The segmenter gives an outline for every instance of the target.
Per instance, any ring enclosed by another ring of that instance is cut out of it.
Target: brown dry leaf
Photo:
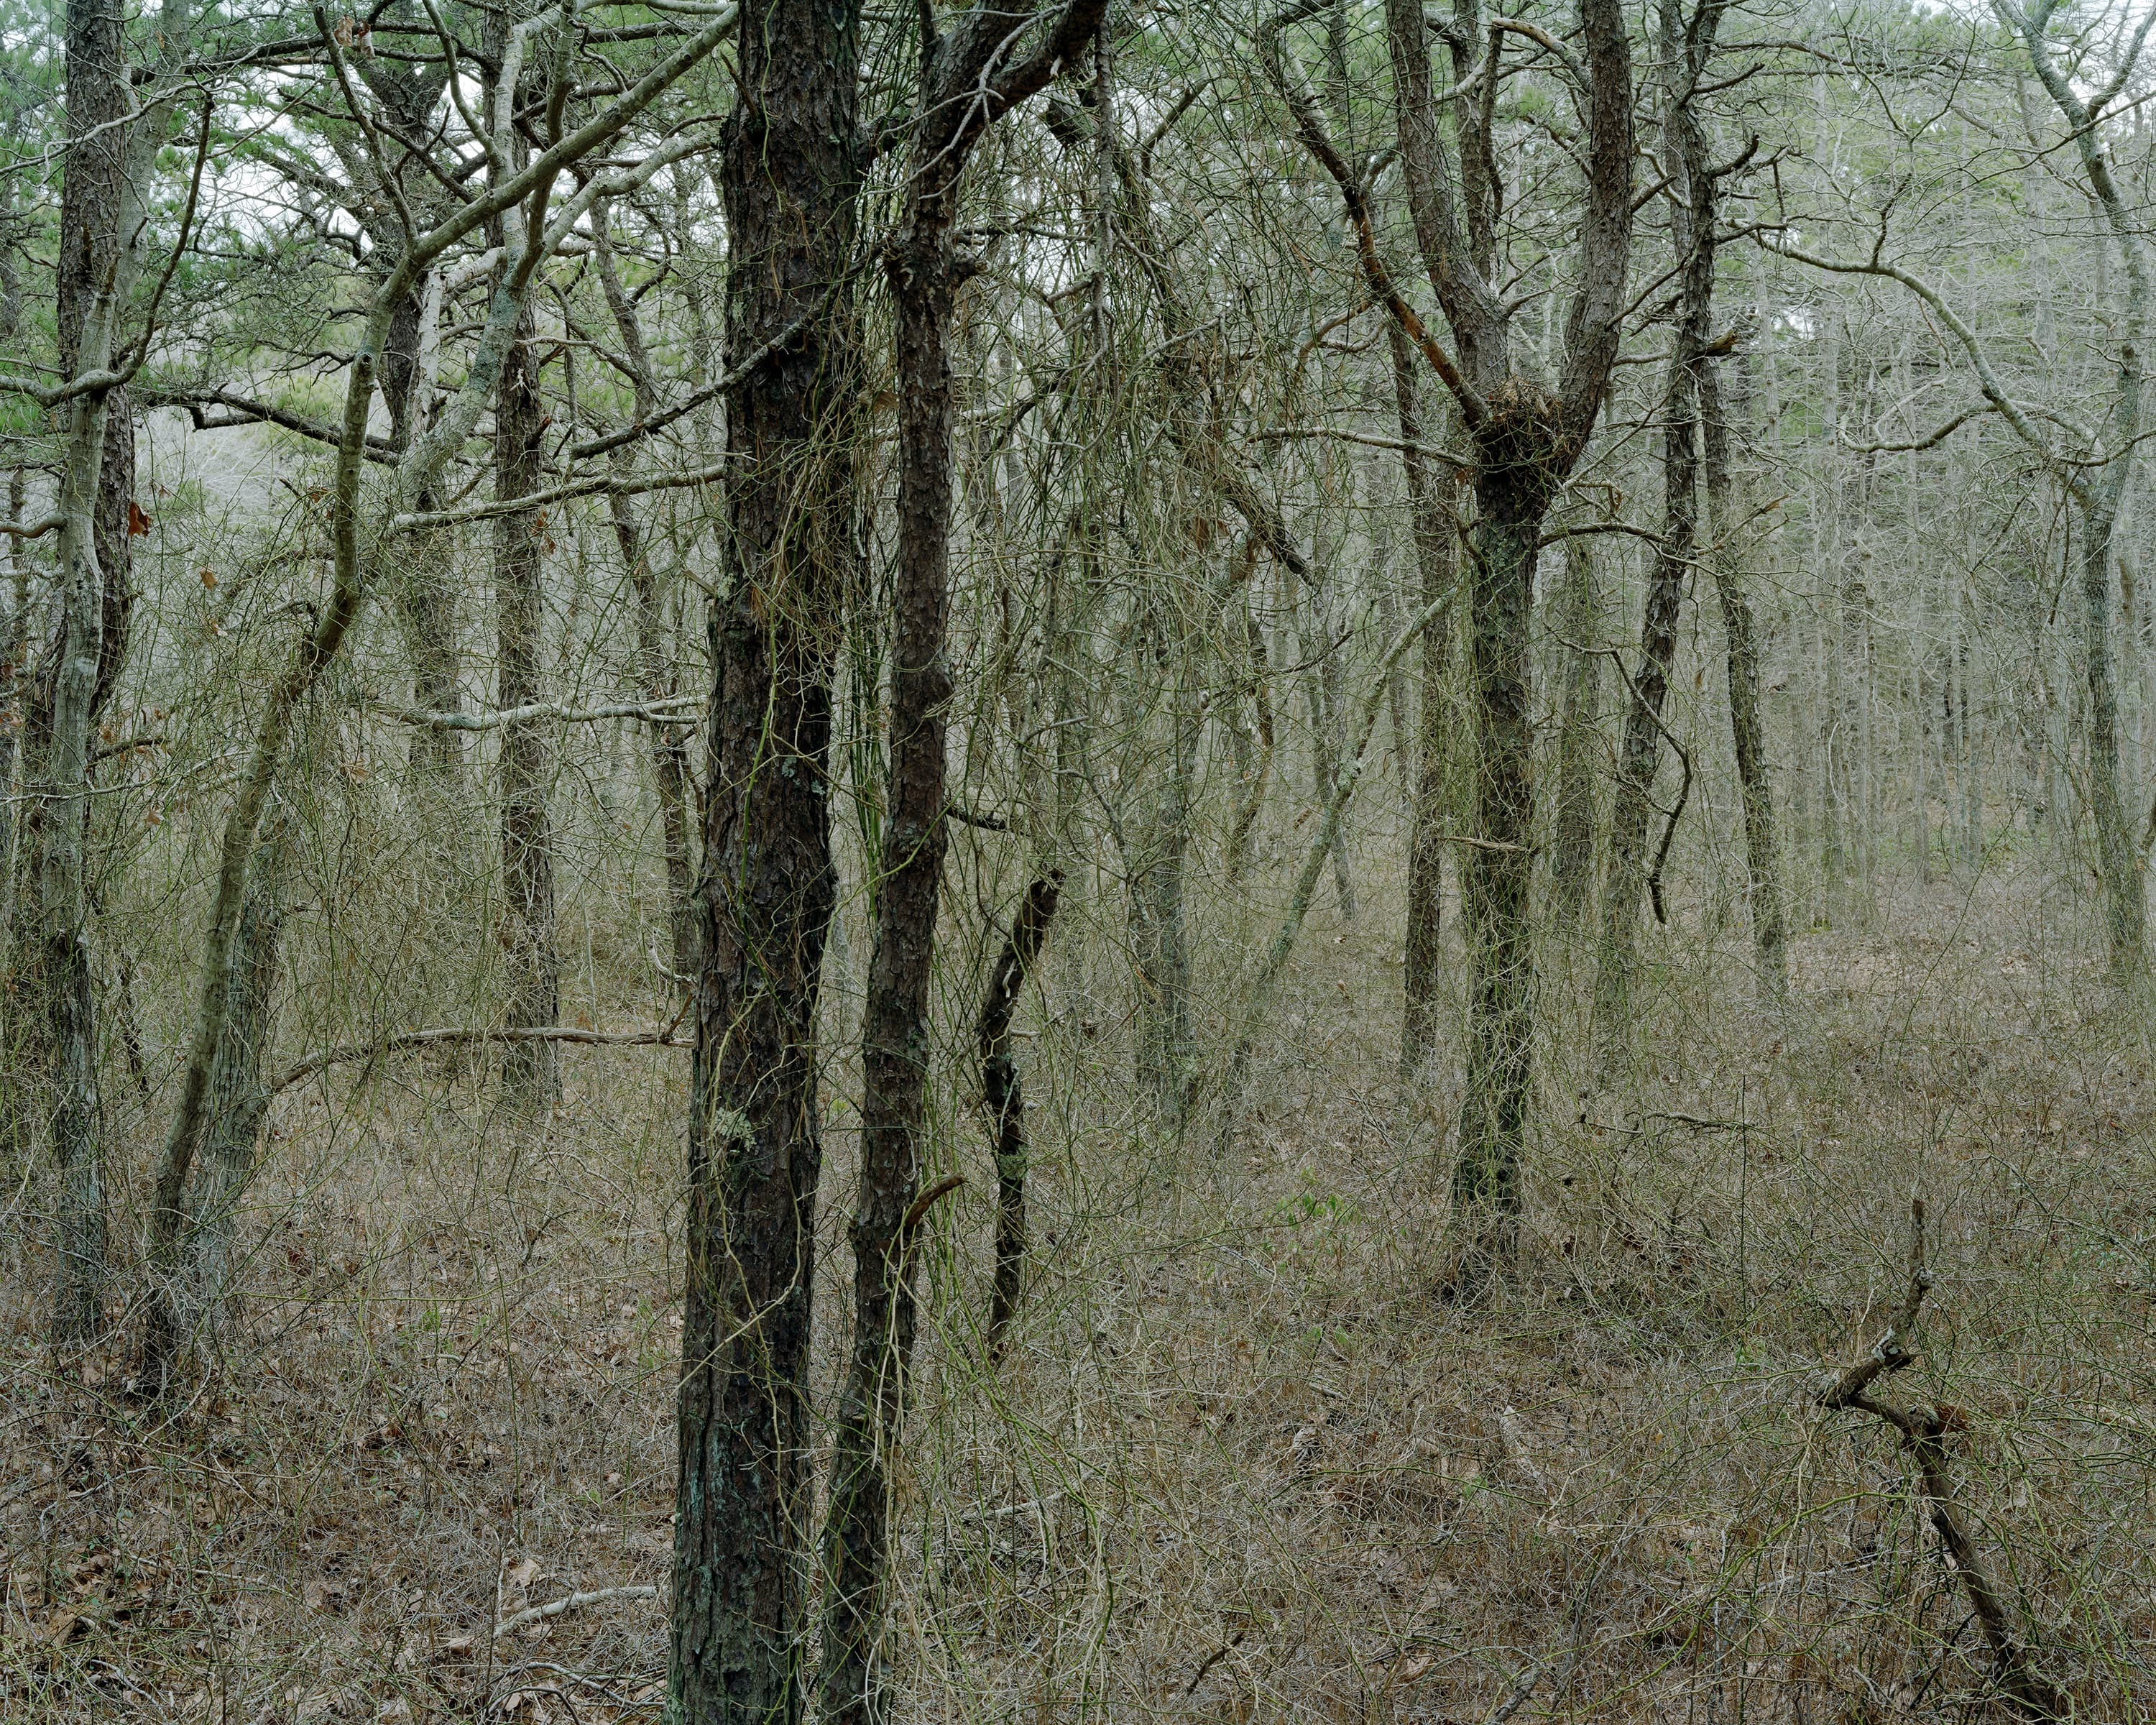
[[[526,1589],[541,1576],[541,1567],[536,1560],[527,1556],[505,1565],[502,1574],[504,1587]]]
[[[1434,1652],[1427,1648],[1416,1650],[1406,1658],[1399,1668],[1396,1681],[1400,1685],[1412,1684],[1427,1674],[1436,1662]]]
[[[63,1606],[54,1612],[49,1620],[41,1638],[44,1644],[54,1647],[64,1645],[92,1627],[92,1619],[83,1611]]]

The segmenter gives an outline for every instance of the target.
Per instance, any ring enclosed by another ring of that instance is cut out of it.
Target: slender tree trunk
[[[1604,886],[1594,1011],[1604,1077],[1612,1076],[1628,1043],[1633,1006],[1637,937],[1654,803],[1651,791],[1660,763],[1666,704],[1676,649],[1680,607],[1696,542],[1697,457],[1696,395],[1689,351],[1672,357],[1665,411],[1665,523],[1651,570],[1637,665],[1632,677],[1610,821],[1609,855]],[[1689,349],[1689,325],[1677,337],[1681,351]]]
[[[1240,619],[1247,670],[1247,695],[1252,711],[1253,725],[1246,731],[1239,713],[1234,722],[1235,762],[1240,793],[1226,850],[1225,872],[1229,886],[1237,886],[1246,875],[1250,860],[1253,834],[1271,776],[1276,749],[1276,729],[1270,695],[1268,656],[1255,615],[1245,603]]]
[[[684,984],[696,975],[697,959],[696,928],[693,909],[693,870],[688,829],[690,797],[684,743],[664,724],[651,726],[649,751],[660,814],[663,853],[667,874],[673,966]],[[656,703],[671,694],[665,618],[665,592],[650,555],[647,535],[629,495],[616,491],[608,497],[612,521],[638,604],[639,678],[645,699]],[[637,308],[622,282],[611,243],[608,203],[601,198],[593,204],[591,223],[601,282],[634,374],[634,408],[639,424],[649,418],[657,406],[649,359]],[[616,454],[617,470],[627,474],[632,459],[626,445]]]
[[[1146,691],[1168,705],[1167,759],[1140,789],[1141,805],[1129,819],[1125,865],[1128,878],[1128,918],[1135,959],[1135,1076],[1163,1124],[1174,1132],[1185,1122],[1195,1076],[1191,999],[1192,970],[1185,912],[1188,850],[1191,844],[1194,758],[1199,727],[1183,675],[1182,644],[1163,639],[1172,621],[1156,614],[1137,631],[1146,662],[1157,675]],[[1134,732],[1145,723],[1146,701],[1132,691],[1126,732]]]
[[[167,1384],[186,1345],[214,1332],[229,1317],[231,1250],[240,1206],[255,1175],[259,1146],[272,1095],[262,1076],[275,1029],[272,999],[280,961],[281,933],[295,835],[290,811],[280,806],[266,819],[259,843],[250,859],[227,986],[226,1016],[219,1033],[205,1099],[202,1142],[186,1191],[184,1229],[173,1250],[162,1255],[144,1332],[140,1373],[147,1383]]]
[[[1427,624],[1423,634],[1404,949],[1404,1009],[1401,1071],[1409,1079],[1421,1070],[1435,1050],[1441,997],[1444,838],[1453,720],[1445,690],[1455,613],[1446,608]],[[1410,344],[1395,321],[1387,321],[1404,480],[1423,606],[1428,607],[1451,589],[1455,578],[1459,488],[1450,467],[1433,464],[1424,453],[1425,424],[1418,398],[1416,367]]]
[[[1702,28],[1686,31],[1676,0],[1661,0],[1661,33],[1667,90],[1663,116],[1666,170],[1675,180],[1671,223],[1680,300],[1664,395],[1664,526],[1650,575],[1637,667],[1631,677],[1611,819],[1594,1004],[1599,1065],[1605,1081],[1614,1076],[1630,1040],[1645,859],[1681,605],[1698,535],[1700,390],[1713,288],[1715,203],[1713,182],[1704,170],[1705,148],[1692,100],[1718,12],[1706,0]]]
[[[1057,906],[1062,876],[1061,870],[1050,868],[1031,883],[990,976],[978,1023],[984,1096],[993,1131],[998,1189],[994,1272],[988,1328],[990,1358],[998,1358],[1023,1291],[1028,1249],[1027,1186],[1029,1153],[1021,1076],[1010,1053],[1010,1025],[1019,993],[1037,959]]]
[[[1335,634],[1336,619],[1324,594],[1313,588],[1310,593],[1317,631],[1316,649],[1321,657],[1312,683],[1316,793],[1317,806],[1322,808],[1332,795],[1340,772],[1341,732],[1346,721],[1342,658],[1346,644]],[[1342,919],[1352,924],[1358,915],[1345,824],[1334,834],[1330,857],[1335,893]]]
[[[673,967],[678,978],[694,978],[699,959],[690,829],[692,797],[684,740],[666,723],[650,725],[649,748],[660,818],[662,847],[667,880]],[[650,562],[647,540],[634,518],[629,499],[617,493],[611,501],[617,536],[630,569],[638,605],[639,666],[644,698],[656,703],[672,694],[665,614],[665,594]]]
[[[451,713],[462,710],[450,532],[437,529],[413,536],[400,550],[390,588],[409,639],[413,704],[425,712]],[[427,398],[431,393],[424,353],[432,336],[429,323],[439,315],[439,278],[430,272],[427,286],[407,295],[393,313],[381,362],[382,389],[390,417],[392,444],[401,453],[424,429]],[[408,759],[421,784],[438,802],[428,815],[440,824],[443,843],[454,852],[461,811],[454,806],[464,768],[462,733],[453,726],[413,726]],[[439,502],[430,486],[414,498],[417,511],[434,510]]]
[[[23,737],[28,718],[26,696],[29,689],[31,624],[31,566],[26,546],[19,537],[9,537],[8,550],[11,593],[0,649],[0,944],[12,940],[15,915],[19,840],[23,827],[17,794],[18,768],[23,763]],[[23,469],[13,468],[9,479],[8,521],[16,526],[23,524],[26,489]],[[0,1077],[0,1086],[12,1092],[13,1077]]]
[[[503,933],[508,993],[503,1019],[510,1029],[547,1028],[559,1022],[559,980],[553,848],[548,803],[553,752],[548,723],[542,719],[505,725],[501,747]],[[536,510],[519,510],[498,518],[495,565],[498,640],[498,701],[505,709],[543,701],[543,516]],[[504,362],[495,415],[496,495],[503,501],[521,497],[540,488],[544,418],[528,313]],[[505,1044],[501,1076],[511,1097],[520,1105],[544,1109],[559,1097],[558,1047],[550,1040],[533,1040]]]
[[[1558,743],[1558,779],[1550,879],[1553,916],[1561,926],[1575,926],[1586,904],[1594,882],[1597,817],[1595,746],[1599,714],[1603,656],[1593,645],[1601,626],[1601,603],[1592,539],[1587,535],[1575,535],[1564,541],[1565,588],[1559,606],[1563,678]]]
[[[824,1717],[854,1725],[887,1714],[880,1640],[888,1563],[890,1452],[900,1431],[904,1384],[918,1322],[908,1224],[918,1194],[927,1057],[927,1004],[942,863],[947,845],[947,619],[953,411],[947,341],[954,296],[947,189],[930,209],[917,207],[891,268],[897,311],[901,408],[900,555],[895,602],[890,769],[863,1040],[862,1173],[850,1236],[855,1265],[852,1360],[840,1404],[832,1471],[824,1656]]]
[[[732,254],[726,279],[726,348],[743,358],[800,319],[801,334],[758,363],[727,395],[726,570],[712,614],[714,675],[688,1148],[686,1267],[669,1708],[696,1725],[793,1725],[801,1717],[809,1555],[808,1354],[819,1163],[815,1025],[824,951],[836,896],[828,807],[834,640],[843,595],[855,586],[855,377],[848,302],[836,288],[850,258],[859,185],[855,154],[860,15],[857,0],[747,0],[738,22],[738,94],[719,172]]]
[[[2140,858],[2133,839],[2121,789],[2119,721],[2112,634],[2112,546],[2118,508],[2117,493],[2108,482],[2085,516],[2081,550],[2086,686],[2087,702],[2086,750],[2089,794],[2104,886],[2110,967],[2113,982],[2123,985],[2144,968],[2146,932],[2145,886]]]
[[[190,1233],[185,1249],[185,1286],[177,1291],[182,1309],[198,1322],[212,1329],[224,1321],[232,1305],[231,1255],[239,1208],[254,1178],[261,1137],[271,1097],[262,1075],[276,1028],[272,1005],[295,830],[289,810],[273,814],[253,858],[234,948],[229,1015],[221,1034],[210,1084],[208,1118],[189,1204]]]
[[[0,980],[13,973],[18,954],[18,883],[25,819],[18,791],[18,769],[24,766],[23,737],[32,711],[29,694],[31,613],[29,559],[23,540],[9,539],[12,600],[7,623],[4,704],[0,704]],[[12,1176],[26,1166],[33,1147],[32,1125],[33,1092],[40,1081],[38,1031],[23,1013],[9,1013],[0,1029],[0,1170]],[[19,466],[10,474],[9,521],[20,526],[24,509],[25,476]]]
[[[850,1235],[855,1274],[851,1358],[839,1409],[831,1467],[820,1718],[834,1725],[882,1725],[896,1711],[881,1645],[891,1553],[891,1467],[901,1439],[906,1385],[919,1319],[913,1282],[916,1233],[928,1204],[955,1180],[921,1194],[930,985],[947,826],[947,711],[952,691],[947,655],[953,482],[954,403],[949,347],[959,272],[953,241],[958,176],[987,123],[973,93],[988,82],[997,51],[1022,25],[998,0],[982,0],[940,40],[925,44],[906,212],[887,255],[887,275],[896,307],[900,453],[898,563],[894,596],[889,776],[863,1034],[860,1180]],[[1094,38],[1102,0],[1066,7],[1045,42],[998,84],[1001,102],[1021,101],[1054,75]]]

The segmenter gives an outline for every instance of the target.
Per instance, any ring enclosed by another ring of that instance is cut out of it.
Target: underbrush
[[[1587,1077],[1584,967],[1551,932],[1543,1091],[1526,1237],[1515,1271],[1480,1306],[1447,1302],[1445,1161],[1459,1076],[1446,1057],[1404,1091],[1395,1052],[1398,927],[1314,915],[1232,1145],[1165,1136],[1132,1096],[1113,896],[1078,890],[1022,1021],[1034,1147],[1035,1279],[1000,1368],[983,1339],[993,1177],[965,1055],[971,975],[948,987],[937,1162],[970,1181],[937,1215],[925,1335],[899,1480],[903,1549],[892,1629],[908,1720],[1838,1721],[2006,1717],[1961,1579],[1944,1559],[1902,1448],[1881,1422],[1817,1406],[1827,1376],[1873,1347],[1904,1291],[1910,1198],[1928,1200],[1933,1289],[1902,1396],[1950,1412],[1956,1502],[2045,1666],[2088,1721],[2147,1717],[2156,1638],[2156,1165],[2143,1003],[2116,1004],[2078,963],[2069,912],[2031,932],[2029,880],[1901,887],[1892,916],[1794,943],[1798,1000],[1786,1020],[1753,1006],[1738,927],[1681,927],[1656,937],[1630,1067],[1608,1088]],[[15,1171],[0,1495],[8,1559],[0,1713],[11,1721],[655,1718],[663,1692],[673,1483],[682,1054],[649,1048],[568,1051],[563,1106],[540,1122],[500,1111],[480,1060],[344,1071],[287,1093],[247,1225],[244,1312],[189,1400],[154,1409],[130,1399],[118,1352],[59,1377],[43,1349],[36,1170]],[[848,1060],[833,1059],[818,1359],[836,1369],[850,1174]],[[116,1214],[138,1216],[156,1109],[143,1107],[116,1174]],[[1204,948],[1216,998],[1231,989],[1251,910],[1219,912]],[[588,965],[593,999],[624,1000],[640,939],[606,937]],[[834,1047],[851,1034],[844,954],[829,1006]],[[1398,903],[1397,883],[1366,873],[1365,905]],[[547,1618],[518,1613],[599,1592]]]

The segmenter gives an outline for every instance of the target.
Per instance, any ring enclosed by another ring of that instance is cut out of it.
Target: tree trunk
[[[1028,1149],[1021,1076],[1009,1052],[1009,1029],[1019,995],[1039,955],[1058,904],[1062,870],[1050,868],[1030,884],[990,977],[977,1025],[984,1095],[994,1134],[998,1189],[994,1273],[988,1329],[990,1358],[999,1358],[1007,1331],[1023,1291],[1028,1244],[1027,1201]]]
[[[1601,604],[1592,538],[1578,533],[1564,541],[1566,588],[1559,607],[1563,679],[1558,744],[1558,780],[1550,880],[1553,916],[1563,927],[1578,924],[1594,882],[1597,814],[1595,745],[1599,714],[1603,656],[1593,645],[1601,626]]]
[[[1496,1262],[1511,1258],[1517,1242],[1527,1127],[1532,1105],[1536,981],[1531,913],[1534,792],[1529,619],[1540,528],[1548,500],[1548,479],[1538,470],[1523,473],[1493,464],[1478,480],[1469,624],[1470,670],[1476,711],[1476,839],[1462,865],[1463,893],[1471,942],[1466,1081],[1453,1189],[1454,1209],[1467,1250],[1460,1282],[1467,1290]]]
[[[664,859],[667,873],[673,968],[685,988],[696,973],[697,933],[692,904],[694,885],[688,828],[690,795],[684,744],[665,725],[654,723],[649,732],[649,752],[660,809]],[[651,558],[647,536],[629,495],[618,490],[608,496],[612,521],[638,603],[639,678],[645,699],[656,704],[671,694],[665,619],[666,595]],[[603,198],[594,202],[590,222],[602,285],[634,374],[636,422],[646,421],[658,406],[649,356],[637,308],[623,284],[611,243],[608,205]],[[633,459],[626,445],[615,454],[617,470],[627,475]]]
[[[461,710],[451,532],[438,529],[413,535],[398,558],[391,588],[410,643],[413,704],[424,712],[452,713]],[[424,429],[426,399],[431,390],[424,354],[432,336],[429,323],[439,316],[439,278],[430,274],[428,287],[407,295],[393,313],[381,362],[382,388],[391,421],[390,442],[401,453]],[[427,812],[439,824],[444,844],[454,855],[461,811],[454,805],[463,768],[462,732],[452,726],[413,726],[408,760],[421,784],[439,804]],[[414,500],[417,511],[434,510],[439,501],[429,486]]]
[[[10,536],[8,548],[11,593],[0,648],[0,948],[13,937],[15,912],[19,839],[23,826],[17,793],[17,773],[23,758],[22,742],[27,717],[25,697],[29,690],[31,615],[31,575],[29,557],[23,540]],[[22,526],[26,487],[23,469],[13,468],[9,479],[8,523]],[[0,1086],[12,1086],[13,1079],[0,1079]]]
[[[503,1021],[511,1029],[553,1026],[559,1019],[559,978],[553,846],[548,805],[552,750],[547,720],[510,722],[503,727],[500,762],[504,905],[502,930],[508,990]],[[498,635],[498,702],[507,709],[543,701],[543,514],[520,509],[498,518],[494,575]],[[544,416],[527,314],[505,359],[495,411],[495,495],[503,501],[524,496],[541,487]],[[521,1106],[544,1110],[559,1098],[558,1047],[551,1040],[532,1040],[505,1044],[501,1077],[511,1100]]]
[[[2112,635],[2112,547],[2118,510],[2117,495],[2108,477],[2084,516],[2082,563],[2087,713],[2086,763],[2104,893],[2111,975],[2122,986],[2140,972],[2145,964],[2145,884],[2121,791],[2119,720]],[[2131,456],[2118,457],[2122,470]]]
[[[947,347],[954,292],[948,187],[916,208],[890,269],[896,310],[901,409],[900,550],[895,606],[889,779],[864,1026],[860,1187],[850,1234],[855,1266],[852,1358],[839,1411],[827,1540],[829,1593],[824,1618],[823,1717],[854,1725],[888,1714],[880,1643],[889,1543],[889,1464],[900,1429],[905,1382],[918,1323],[909,1228],[916,1225],[928,1048],[927,1004],[942,870],[947,844],[947,711],[952,691],[946,654],[952,498],[952,388]]]
[[[1232,721],[1239,798],[1226,850],[1225,875],[1230,887],[1240,884],[1250,862],[1253,834],[1272,773],[1276,739],[1270,694],[1268,656],[1255,617],[1245,602],[1240,615],[1247,676],[1246,690],[1254,722],[1246,732],[1239,712]],[[1255,540],[1245,542],[1248,551],[1255,554]]]
[[[124,315],[136,236],[121,234],[131,197],[130,173],[146,165],[131,157],[134,135],[124,8],[110,0],[69,0],[66,11],[66,101],[69,142],[63,167],[60,249],[56,264],[56,331],[62,372],[72,376],[82,369],[83,351],[102,288],[116,286],[115,317]],[[93,721],[103,710],[126,659],[132,607],[131,553],[135,435],[129,393],[124,386],[108,393],[93,514],[95,552],[101,579],[97,671],[90,712]]]
[[[187,1196],[185,1232],[177,1252],[167,1256],[147,1317],[141,1368],[145,1381],[161,1386],[168,1381],[185,1343],[214,1333],[231,1312],[230,1260],[239,1209],[255,1175],[259,1145],[272,1097],[262,1072],[275,1034],[273,995],[280,960],[281,935],[295,838],[292,814],[280,807],[269,819],[249,863],[228,983],[227,1017],[219,1033],[204,1105],[206,1120]]]
[[[49,1090],[49,1132],[59,1181],[54,1222],[58,1266],[51,1333],[63,1348],[85,1344],[102,1328],[106,1231],[89,887],[85,865],[93,727],[124,657],[130,598],[128,544],[134,462],[131,418],[124,388],[77,395],[61,410],[59,633],[29,733],[33,745],[32,822],[37,841],[36,938],[27,958],[42,1005],[42,1054]],[[63,374],[85,376],[111,364],[120,307],[131,284],[131,237],[121,232],[131,207],[130,97],[123,12],[104,0],[70,0],[65,19],[67,129],[56,287],[56,330]]]
[[[896,311],[900,463],[888,783],[863,1033],[860,1180],[850,1236],[855,1270],[851,1358],[836,1421],[826,1543],[827,1587],[819,1717],[833,1725],[880,1725],[895,1712],[881,1645],[891,1543],[891,1466],[897,1450],[918,1317],[913,1283],[916,1232],[930,1203],[957,1181],[919,1193],[929,1046],[929,991],[947,826],[947,733],[952,684],[946,656],[953,501],[953,389],[948,347],[959,274],[953,236],[958,174],[993,115],[1041,87],[1092,39],[1103,0],[1068,5],[1045,42],[998,80],[995,109],[975,105],[999,50],[1024,25],[1000,0],[982,0],[941,39],[924,44],[907,200],[900,232],[886,256]]]
[[[1598,1059],[1605,1081],[1613,1076],[1629,1042],[1645,864],[1680,609],[1697,537],[1700,387],[1713,289],[1715,204],[1713,181],[1705,170],[1705,145],[1691,101],[1718,12],[1707,5],[1699,29],[1683,29],[1676,0],[1661,0],[1661,35],[1669,87],[1665,105],[1666,169],[1675,178],[1671,223],[1680,300],[1664,395],[1664,525],[1650,576],[1637,669],[1632,676],[1612,809],[1593,1016],[1601,1045]]]
[[[726,274],[726,348],[739,362],[799,320],[800,334],[751,368],[727,395],[726,573],[712,612],[714,680],[688,1148],[685,1286],[668,1707],[696,1725],[797,1725],[802,1709],[810,1519],[807,1354],[811,1324],[815,1209],[820,1170],[815,1025],[824,951],[836,896],[828,804],[834,629],[856,564],[854,439],[858,395],[849,307],[837,285],[850,259],[857,197],[858,0],[747,0],[738,21],[738,90],[719,171],[732,264]]]
[[[1173,621],[1157,614],[1136,633],[1154,678],[1147,692],[1163,696],[1168,707],[1167,760],[1140,793],[1143,805],[1132,816],[1125,855],[1134,975],[1135,1076],[1171,1132],[1185,1123],[1195,1077],[1191,999],[1192,970],[1185,912],[1188,853],[1192,835],[1193,787],[1199,727],[1182,672],[1181,644],[1163,639]],[[1145,701],[1133,695],[1125,728],[1129,734],[1144,724]]]
[[[208,1118],[190,1204],[191,1233],[185,1251],[186,1285],[179,1292],[183,1306],[198,1322],[213,1328],[224,1321],[231,1307],[230,1258],[239,1206],[255,1175],[258,1150],[271,1097],[262,1071],[275,1034],[273,995],[279,968],[285,905],[295,838],[290,812],[280,811],[268,824],[251,863],[234,950],[229,1015],[221,1034],[210,1085]]]
[[[1445,688],[1455,614],[1448,608],[1426,624],[1423,636],[1404,952],[1403,1076],[1413,1079],[1435,1050],[1441,988],[1444,837],[1452,723]],[[1450,590],[1455,579],[1459,489],[1450,468],[1432,464],[1424,453],[1425,425],[1417,396],[1417,377],[1411,346],[1396,322],[1388,320],[1396,410],[1421,599],[1426,608]]]

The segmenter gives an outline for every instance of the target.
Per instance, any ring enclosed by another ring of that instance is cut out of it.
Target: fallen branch
[[[572,708],[559,703],[535,703],[475,715],[452,711],[431,712],[377,701],[374,709],[400,722],[433,729],[479,732],[549,719],[567,722],[592,722],[616,718],[634,718],[652,722],[679,721],[684,712],[701,706],[706,697],[686,695],[664,700],[612,703],[589,708]]]
[[[544,1604],[520,1611],[497,1623],[492,1632],[495,1640],[521,1627],[557,1617],[568,1611],[611,1600],[622,1599],[656,1599],[659,1589],[651,1584],[632,1584],[572,1594]]]
[[[485,1029],[440,1028],[405,1033],[372,1043],[345,1045],[316,1052],[290,1066],[268,1086],[271,1096],[333,1066],[367,1061],[388,1054],[432,1046],[451,1046],[474,1042],[549,1041],[602,1046],[642,1045],[687,1047],[693,1044],[675,1034],[672,1028],[650,1032],[613,1033],[567,1027],[541,1026]]]
[[[1912,1204],[1909,1281],[1903,1301],[1887,1331],[1867,1354],[1851,1365],[1819,1395],[1820,1405],[1831,1411],[1852,1409],[1870,1414],[1897,1430],[1914,1461],[1928,1515],[1962,1583],[1992,1653],[2001,1687],[2009,1699],[2028,1717],[2046,1721],[2066,1718],[2071,1709],[2068,1696],[2037,1666],[2020,1638],[2011,1609],[1986,1568],[1974,1540],[1955,1509],[1943,1437],[1963,1423],[1949,1409],[1921,1406],[1907,1409],[1872,1398],[1871,1388],[1880,1378],[1901,1371],[1918,1359],[1910,1341],[1925,1295],[1934,1283],[1925,1261],[1923,1239],[1925,1206],[1918,1198]]]

